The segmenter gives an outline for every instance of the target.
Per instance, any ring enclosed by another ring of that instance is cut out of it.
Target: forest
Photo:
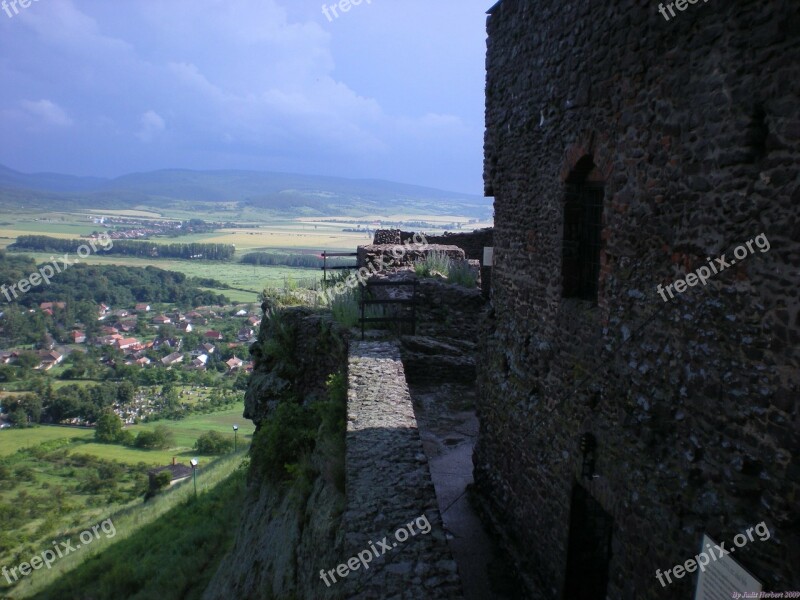
[[[227,303],[228,299],[223,295],[199,289],[198,285],[206,285],[219,282],[189,280],[185,274],[148,266],[144,268],[123,266],[74,264],[52,279],[49,285],[35,286],[16,300],[20,305],[30,308],[38,306],[41,302],[64,301],[74,304],[80,302],[104,303],[116,307],[131,307],[137,302],[160,303],[173,303],[181,307],[192,307],[202,305]],[[36,272],[37,264],[30,256],[16,255],[0,250],[0,284],[10,286]],[[5,305],[5,299],[0,295],[0,306]]]

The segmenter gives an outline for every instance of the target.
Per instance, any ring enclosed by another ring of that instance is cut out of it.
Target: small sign
[[[762,592],[762,584],[748,572],[728,554],[718,558],[716,542],[708,536],[704,534],[702,542],[701,552],[713,558],[703,570],[698,570],[698,577],[694,600],[728,600],[736,597],[735,592]],[[729,548],[724,549],[731,552],[735,551],[735,547]]]
[[[493,247],[483,247],[483,266],[489,267],[493,266]]]

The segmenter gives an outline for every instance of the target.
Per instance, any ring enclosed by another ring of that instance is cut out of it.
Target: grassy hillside
[[[239,453],[198,472],[198,500],[194,499],[192,479],[179,484],[167,493],[151,501],[108,516],[115,528],[111,538],[104,531],[91,545],[55,562],[51,570],[41,569],[23,580],[7,597],[64,600],[74,599],[111,600],[127,598],[171,600],[200,598],[219,562],[233,542],[233,535],[245,495],[245,475],[243,469],[236,470],[243,456]],[[72,538],[77,539],[81,528],[75,528]]]

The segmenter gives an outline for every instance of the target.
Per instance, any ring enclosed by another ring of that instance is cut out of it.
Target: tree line
[[[113,244],[99,251],[105,254],[111,254],[150,258],[164,258],[197,259],[217,261],[230,260],[234,255],[236,246],[229,244],[192,243],[181,243],[159,244],[141,241],[123,240],[113,240]],[[15,243],[8,247],[15,250],[28,250],[44,252],[57,252],[76,253],[80,247],[87,244],[87,240],[73,239],[62,239],[39,235],[24,235],[18,237]]]
[[[322,268],[323,264],[323,260],[320,256],[311,254],[288,254],[265,252],[252,252],[241,257],[240,263],[255,265],[280,266],[300,267],[309,268]],[[327,259],[327,267],[352,265],[355,261],[355,257],[336,257]]]

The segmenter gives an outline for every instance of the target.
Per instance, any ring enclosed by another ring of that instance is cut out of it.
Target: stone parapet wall
[[[413,599],[457,599],[461,597],[460,579],[445,536],[427,461],[420,438],[398,346],[395,342],[354,342],[350,345],[346,453],[346,483],[347,507],[343,519],[345,531],[345,550],[342,563],[374,546],[383,555],[379,558],[372,557],[368,571],[362,567],[348,574],[342,583],[348,599],[408,598]],[[431,528],[429,533],[423,535],[415,524],[416,534],[399,543],[394,533],[424,516]],[[385,551],[378,542],[385,539],[391,550]]]
[[[464,260],[466,256],[462,248],[450,245],[422,245],[409,242],[400,245],[394,244],[367,245],[358,247],[357,264],[359,268],[371,265],[383,265],[383,269],[389,269],[410,266],[416,261],[422,259],[431,252],[441,252],[447,254],[452,260]]]

